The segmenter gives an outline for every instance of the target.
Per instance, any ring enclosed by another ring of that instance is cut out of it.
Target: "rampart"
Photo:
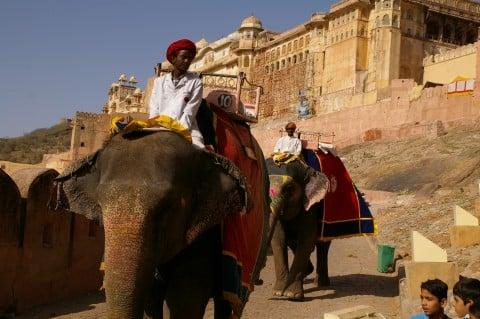
[[[440,134],[439,126],[447,128],[477,123],[480,119],[480,97],[477,93],[465,96],[448,96],[447,91],[447,86],[442,86],[424,89],[418,98],[411,101],[411,93],[414,85],[412,80],[393,80],[389,98],[371,105],[354,107],[326,114],[321,114],[306,120],[297,121],[298,130],[311,131],[316,131],[335,134],[335,144],[341,147],[375,139],[393,139],[414,136],[430,136],[436,131]],[[252,129],[266,155],[270,154],[273,149],[275,142],[279,137],[279,130],[290,120],[295,120],[294,116],[285,116],[283,121],[276,120],[257,125]]]
[[[0,313],[22,312],[36,305],[54,302],[97,290],[101,287],[103,275],[100,269],[103,252],[104,237],[102,228],[82,216],[65,211],[52,211],[47,207],[53,187],[53,180],[58,174],[55,170],[36,168],[17,170],[10,176],[0,169],[0,185],[3,189],[0,193],[0,262]]]

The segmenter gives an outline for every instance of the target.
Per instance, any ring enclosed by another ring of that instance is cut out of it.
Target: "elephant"
[[[221,297],[221,276],[220,261],[222,254],[220,225],[226,216],[239,213],[249,207],[248,188],[243,176],[235,165],[225,159],[222,168],[218,163],[222,157],[196,147],[179,135],[171,131],[136,131],[113,136],[101,150],[58,178],[61,196],[60,203],[68,210],[82,214],[103,224],[105,231],[105,272],[104,283],[108,313],[108,318],[169,318],[203,318],[205,308],[210,297],[215,297],[215,318],[230,318],[232,310],[227,302]]]
[[[327,177],[322,173],[312,169],[300,160],[296,160],[287,164],[276,165],[270,157],[267,161],[267,168],[269,172],[271,205],[272,213],[271,224],[274,228],[271,243],[275,265],[276,281],[274,287],[274,296],[285,296],[292,300],[304,300],[303,283],[304,278],[313,271],[313,266],[310,261],[310,255],[317,245],[317,274],[316,281],[318,285],[329,285],[327,259],[330,242],[317,242],[318,222],[323,207],[322,200],[326,194],[329,184]],[[294,257],[289,270],[288,263],[288,256],[287,247],[291,248],[294,253]]]

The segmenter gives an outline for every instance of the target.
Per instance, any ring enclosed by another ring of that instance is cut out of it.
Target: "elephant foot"
[[[314,284],[318,287],[327,287],[331,286],[331,283],[329,277],[322,277],[317,275],[314,280]]]
[[[304,301],[304,296],[303,292],[296,293],[288,291],[285,291],[284,296],[288,298],[288,300],[293,301]]]
[[[301,280],[298,280],[293,283],[284,291],[283,295],[292,301],[303,301],[304,297],[303,284]]]
[[[284,291],[278,290],[274,290],[273,292],[273,296],[276,297],[282,297],[284,295],[283,292]]]

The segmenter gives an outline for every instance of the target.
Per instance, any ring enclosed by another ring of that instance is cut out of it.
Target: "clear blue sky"
[[[320,0],[267,0],[187,0],[181,1],[69,0],[0,0],[0,137],[17,136],[37,128],[51,126],[63,117],[73,117],[75,111],[100,112],[106,97],[108,86],[123,72],[129,75],[135,74],[143,88],[146,79],[153,74],[153,65],[163,59],[166,46],[173,40],[183,37],[190,38],[195,41],[204,36],[210,42],[234,31],[244,17],[254,14],[261,19],[265,28],[277,31],[283,31],[305,21],[316,11],[328,11],[330,4],[338,1]]]

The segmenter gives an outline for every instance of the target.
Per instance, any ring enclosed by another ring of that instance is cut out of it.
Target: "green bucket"
[[[378,272],[382,273],[386,273],[394,269],[394,257],[395,247],[390,245],[378,245],[378,261],[377,268]]]

